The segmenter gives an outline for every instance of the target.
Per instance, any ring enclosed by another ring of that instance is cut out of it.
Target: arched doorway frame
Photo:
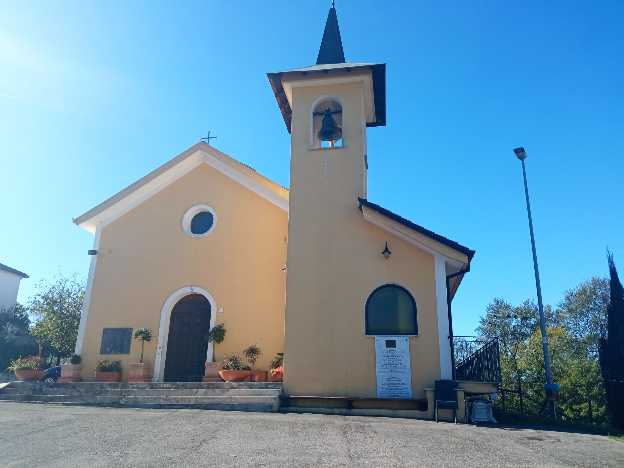
[[[209,301],[211,309],[210,318],[210,330],[216,325],[216,316],[217,308],[216,303],[212,295],[202,288],[197,286],[186,286],[175,291],[167,298],[161,310],[159,333],[155,359],[153,379],[154,382],[163,382],[166,357],[171,314],[176,304],[184,297],[191,294],[201,294]],[[207,349],[207,360],[212,361],[213,357],[213,343],[209,342]]]

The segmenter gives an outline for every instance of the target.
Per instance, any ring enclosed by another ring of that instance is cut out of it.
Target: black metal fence
[[[547,407],[545,395],[536,395],[532,392],[527,391],[520,385],[516,389],[499,387],[498,396],[494,406],[495,410],[499,416],[524,416],[547,417]],[[588,395],[571,399],[563,397],[555,403],[556,420],[567,423],[606,424],[604,401]]]
[[[454,336],[452,339],[452,346],[455,371],[454,379],[472,381],[483,382],[500,383],[501,379],[500,360],[499,343],[497,338],[487,340],[471,336]]]

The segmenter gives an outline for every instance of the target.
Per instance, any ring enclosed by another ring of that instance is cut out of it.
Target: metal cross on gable
[[[209,130],[206,137],[201,138],[200,141],[207,142],[205,143],[210,144],[210,140],[212,139],[216,139],[218,137],[214,136],[211,136],[211,131]]]

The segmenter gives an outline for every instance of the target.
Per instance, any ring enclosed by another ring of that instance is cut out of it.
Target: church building
[[[92,380],[97,363],[103,359],[120,360],[125,381],[130,363],[139,361],[142,345],[131,337],[136,328],[150,328],[154,339],[145,343],[144,362],[151,368],[152,381],[201,381],[206,362],[219,362],[255,343],[262,351],[255,368],[268,369],[275,354],[284,353],[283,394],[293,396],[368,398],[421,398],[436,380],[454,378],[451,304],[475,251],[425,228],[374,202],[376,196],[367,192],[367,129],[386,125],[386,64],[346,62],[336,12],[331,6],[316,63],[308,67],[267,74],[291,142],[290,184],[287,189],[205,142],[195,144],[160,167],[74,220],[75,224],[95,235],[76,351],[82,358],[82,380]],[[227,332],[219,344],[206,341],[208,331],[221,323]]]

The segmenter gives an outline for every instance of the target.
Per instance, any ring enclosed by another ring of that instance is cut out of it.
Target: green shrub
[[[81,364],[82,358],[81,360],[81,356],[76,354],[72,354],[72,355],[70,358],[70,364],[76,365]]]
[[[14,372],[17,370],[40,369],[42,368],[42,363],[40,358],[36,356],[24,356],[16,359],[10,363],[7,370]]]
[[[139,339],[145,342],[150,342],[152,338],[152,333],[150,329],[146,328],[137,328],[134,333],[134,337],[135,339]]]
[[[228,356],[223,360],[222,365],[222,369],[227,370],[250,370],[250,367],[244,364],[242,359],[238,354],[233,354]]]
[[[100,372],[121,372],[121,361],[117,360],[111,361],[113,360],[102,360],[97,363],[96,370]]]
[[[250,346],[243,350],[243,354],[248,362],[250,363],[252,369],[253,368],[254,368],[258,358],[262,353],[261,349],[256,345],[254,344],[255,345],[250,345]]]
[[[223,324],[219,324],[210,329],[210,330],[206,336],[208,343],[213,342],[218,344],[224,341],[226,331]]]
[[[283,366],[284,353],[277,353],[275,357],[273,359],[271,363],[271,369],[275,369]]]
[[[145,342],[150,342],[152,338],[152,333],[150,329],[146,328],[138,328],[134,333],[134,338],[140,340],[141,340],[141,349],[140,362],[143,363],[144,353],[144,346]]]

